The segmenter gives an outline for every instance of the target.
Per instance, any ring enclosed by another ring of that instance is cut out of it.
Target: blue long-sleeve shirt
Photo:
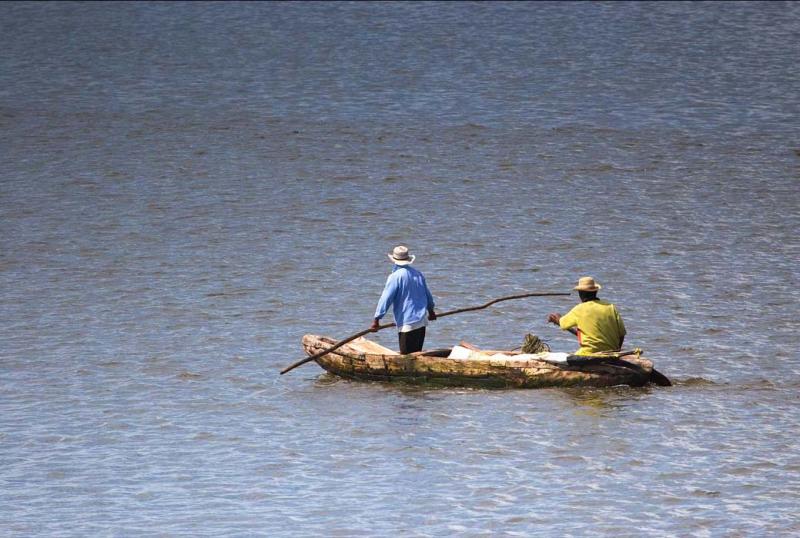
[[[389,307],[392,306],[394,319],[399,331],[404,332],[418,328],[426,325],[428,309],[434,309],[434,301],[431,293],[421,272],[407,265],[403,266],[395,265],[387,280],[376,309],[374,319],[381,319],[386,313]]]

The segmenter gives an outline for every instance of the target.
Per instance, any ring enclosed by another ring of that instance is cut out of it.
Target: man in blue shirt
[[[422,349],[425,337],[427,322],[435,320],[434,301],[431,293],[428,288],[423,273],[409,266],[415,259],[414,255],[409,254],[408,248],[404,246],[396,246],[388,256],[394,264],[392,272],[387,279],[386,284],[378,303],[370,330],[374,332],[378,330],[380,320],[392,305],[394,319],[399,332],[399,345],[401,354],[413,353]]]

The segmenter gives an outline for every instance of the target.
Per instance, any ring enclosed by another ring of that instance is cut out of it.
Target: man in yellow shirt
[[[548,317],[549,322],[559,325],[561,329],[570,331],[577,335],[580,346],[575,355],[590,355],[596,353],[621,350],[626,332],[624,324],[615,306],[611,303],[599,300],[596,292],[602,288],[592,277],[582,277],[573,289],[579,292],[581,303],[576,306],[564,316],[558,313],[551,313]]]

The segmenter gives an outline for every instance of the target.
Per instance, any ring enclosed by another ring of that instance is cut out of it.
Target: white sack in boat
[[[452,359],[463,360],[469,359],[478,360],[488,360],[494,362],[503,362],[512,360],[516,361],[535,360],[542,360],[555,363],[566,364],[568,353],[551,352],[536,354],[521,354],[509,355],[502,353],[493,353],[489,354],[479,351],[475,351],[465,347],[456,345],[452,349],[448,357]]]

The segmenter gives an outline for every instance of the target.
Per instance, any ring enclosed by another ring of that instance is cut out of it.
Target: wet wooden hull
[[[505,359],[447,359],[448,350],[433,350],[404,355],[375,352],[378,345],[360,338],[316,359],[317,363],[328,372],[345,378],[376,381],[399,381],[411,383],[453,386],[470,386],[508,388],[583,387],[603,387],[619,385],[642,386],[650,382],[654,366],[650,360],[636,355],[629,355],[610,364],[599,361],[578,365],[561,365],[535,359],[517,359],[512,355]],[[336,340],[321,336],[308,334],[303,337],[303,349],[310,356],[332,346]]]

